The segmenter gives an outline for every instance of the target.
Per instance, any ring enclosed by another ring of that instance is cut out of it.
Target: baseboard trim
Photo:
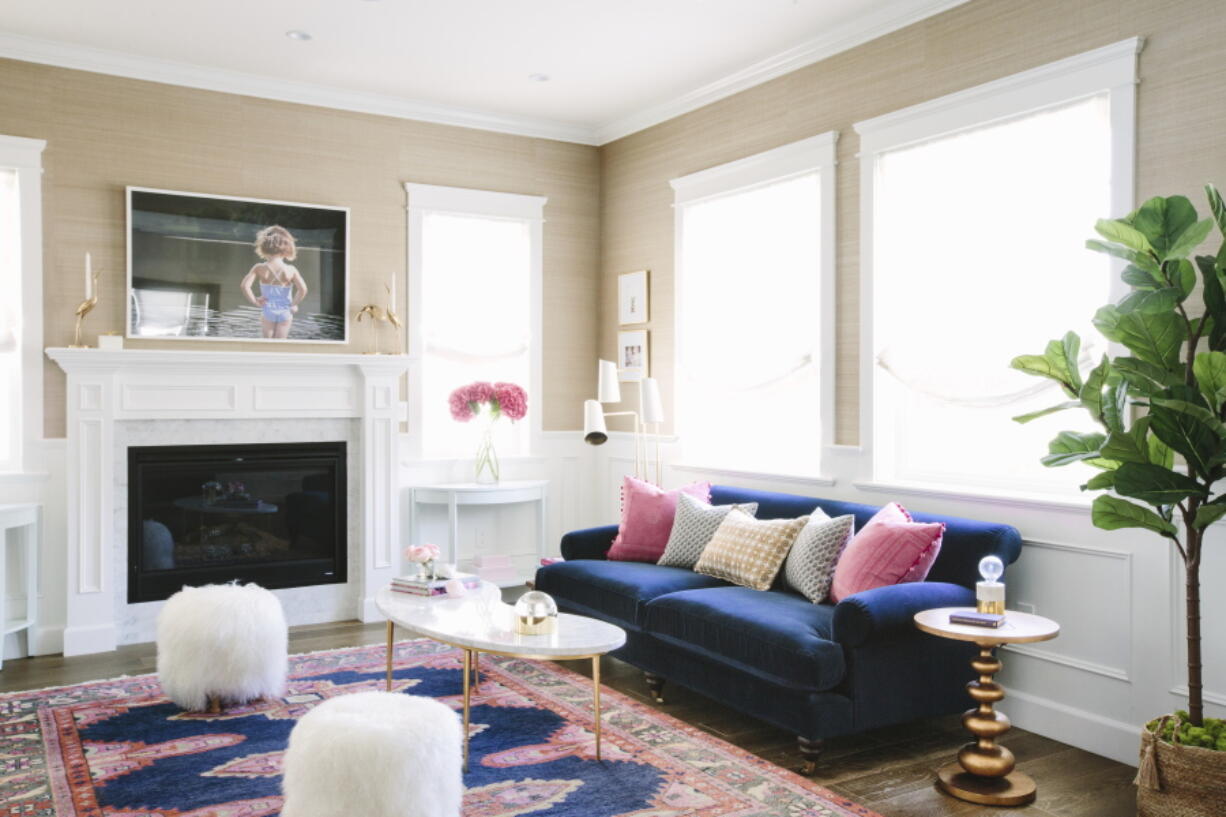
[[[63,632],[63,654],[67,657],[104,652],[114,651],[117,646],[117,633],[114,624],[106,624],[87,627],[66,627]]]
[[[1006,699],[1002,706],[1016,726],[1132,766],[1138,765],[1141,727],[1031,694],[1008,689]],[[1007,746],[1007,736],[1001,741]]]

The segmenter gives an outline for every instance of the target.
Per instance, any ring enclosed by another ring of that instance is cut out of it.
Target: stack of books
[[[391,589],[395,592],[419,596],[440,596],[446,594],[445,584],[452,579],[446,578],[439,578],[431,580],[423,580],[413,576],[395,577],[391,583]],[[453,577],[460,581],[466,589],[471,590],[477,589],[480,585],[480,578],[476,575],[469,573],[458,573]]]

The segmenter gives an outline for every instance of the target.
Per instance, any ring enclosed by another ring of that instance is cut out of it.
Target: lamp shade
[[[655,378],[647,377],[640,382],[643,403],[642,410],[644,423],[655,424],[664,422],[664,411],[658,382]]]
[[[619,403],[621,399],[616,363],[601,359],[598,363],[598,402],[603,403]]]
[[[608,434],[603,407],[599,401],[589,399],[584,402],[584,441],[592,445],[600,445],[606,442],[608,438]]]

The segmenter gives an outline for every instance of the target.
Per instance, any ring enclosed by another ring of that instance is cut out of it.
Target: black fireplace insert
[[[163,600],[185,586],[233,581],[252,582],[271,589],[346,582],[347,558],[346,444],[342,442],[318,443],[129,447],[128,603]]]

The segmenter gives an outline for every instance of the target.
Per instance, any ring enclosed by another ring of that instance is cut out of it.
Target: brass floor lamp
[[[620,371],[613,361],[598,360],[598,398],[586,400],[584,404],[584,441],[597,447],[608,441],[607,417],[628,416],[633,418],[635,453],[635,477],[660,485],[662,474],[658,428],[664,417],[663,407],[658,382],[655,378],[645,377],[638,381],[638,410],[604,411],[604,405],[620,403],[622,399],[618,377]],[[649,436],[655,444],[654,481],[648,452]],[[648,434],[649,424],[656,433]]]

